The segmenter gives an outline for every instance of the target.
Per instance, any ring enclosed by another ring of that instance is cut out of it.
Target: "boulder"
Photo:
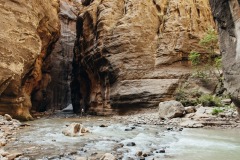
[[[231,105],[232,101],[231,99],[224,99],[220,101],[222,102],[221,103],[225,105]]]
[[[169,101],[161,102],[159,104],[159,109],[158,114],[159,112],[159,118],[164,119],[170,119],[178,117],[182,117],[185,113],[185,111],[184,107],[180,102],[173,100]]]
[[[205,118],[209,118],[213,117],[212,113],[213,109],[212,107],[200,107],[200,109],[199,107],[195,113],[194,118],[197,119]]]
[[[194,106],[188,106],[190,107],[185,107],[185,110],[186,114],[192,113],[196,112],[196,110]]]
[[[85,135],[82,133],[86,133],[90,131],[81,124],[79,123],[73,123],[71,124],[61,132],[66,136],[75,137],[81,136]]]
[[[12,117],[8,114],[5,114],[4,117],[7,121],[12,121]]]

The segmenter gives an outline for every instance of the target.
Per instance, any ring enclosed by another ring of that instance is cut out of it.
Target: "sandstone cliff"
[[[47,59],[45,65],[51,65],[51,74],[52,80],[48,87],[47,94],[49,101],[48,105],[42,109],[50,108],[57,109],[61,109],[65,107],[71,103],[70,85],[71,77],[73,50],[76,34],[76,20],[78,12],[74,4],[71,0],[60,0],[60,10],[59,15],[61,26],[61,31],[59,39],[56,43],[54,49]],[[39,108],[39,102],[34,102],[34,107]],[[40,90],[37,92],[41,92]]]
[[[240,78],[239,74],[240,72],[240,29],[239,31],[240,23],[240,0],[210,0],[210,2],[213,14],[214,19],[216,22],[218,26],[220,39],[220,46],[221,52],[223,59],[223,70],[225,81],[225,86],[231,95],[233,100],[233,101],[237,107],[240,107],[240,82],[239,84]]]
[[[72,92],[72,101],[75,112],[79,112],[81,108],[99,114],[109,114],[135,108],[156,106],[161,101],[171,98],[172,94],[180,81],[187,77],[189,73],[189,67],[186,63],[187,56],[192,49],[204,53],[204,49],[199,47],[198,43],[203,34],[209,27],[214,25],[212,20],[211,13],[208,1],[202,0],[186,0],[182,1],[170,0],[96,0],[92,1],[88,0],[83,1],[83,5],[80,6],[80,15],[77,20],[77,39],[75,43],[73,65],[73,79],[71,84]]]
[[[42,67],[45,59],[50,53],[53,47],[54,43],[57,39],[59,35],[60,26],[58,17],[59,5],[58,0],[23,0],[19,1],[13,0],[0,0],[0,42],[0,114],[8,113],[17,118],[24,119],[30,119],[29,109],[31,108],[31,94],[39,89],[43,91],[36,97],[40,101],[44,102],[44,95],[48,84],[51,80],[51,77],[49,73],[49,66]]]

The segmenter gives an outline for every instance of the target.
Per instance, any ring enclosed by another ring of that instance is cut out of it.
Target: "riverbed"
[[[208,129],[200,128],[196,129],[180,128],[171,128],[161,125],[127,124],[129,123],[120,122],[110,117],[96,117],[88,116],[86,117],[67,117],[69,118],[57,117],[41,118],[27,123],[30,125],[20,130],[15,141],[9,143],[3,148],[7,151],[15,151],[23,153],[22,159],[44,159],[74,159],[74,156],[85,157],[91,159],[98,159],[105,153],[111,153],[118,159],[130,160],[133,159],[142,159],[144,155],[146,160],[158,159],[165,160],[163,159],[180,160],[238,160],[240,156],[240,129]],[[90,130],[90,133],[85,133],[84,136],[76,137],[68,137],[62,134],[62,130],[68,125],[74,122],[81,123]]]

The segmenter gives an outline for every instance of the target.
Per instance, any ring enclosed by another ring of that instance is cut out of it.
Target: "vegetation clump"
[[[199,42],[200,46],[205,49],[206,53],[200,53],[196,51],[191,51],[188,57],[189,61],[190,61],[194,71],[190,77],[191,79],[191,84],[194,81],[200,82],[203,87],[212,92],[204,95],[200,90],[194,88],[189,84],[190,82],[185,82],[184,84],[180,85],[175,94],[176,100],[180,101],[184,106],[190,106],[200,104],[204,106],[213,106],[218,107],[222,106],[220,95],[221,97],[224,92],[223,83],[223,77],[221,69],[222,63],[221,55],[216,53],[215,50],[218,49],[218,37],[217,33],[213,28],[209,28],[206,33],[203,37]]]
[[[209,28],[206,33],[204,37],[199,41],[199,45],[204,48],[205,48],[206,52],[207,53],[200,53],[196,51],[191,51],[188,57],[188,58],[192,65],[195,71],[195,73],[193,73],[193,76],[197,78],[201,78],[203,80],[208,80],[212,78],[216,78],[220,84],[221,82],[222,84],[222,76],[221,67],[222,61],[221,56],[220,54],[216,54],[215,49],[217,49],[218,43],[218,37],[216,32],[213,28]]]
[[[222,109],[217,107],[216,107],[212,110],[212,115],[217,115],[225,110]]]
[[[221,99],[221,98],[214,95],[208,94],[202,94],[204,95],[200,95],[202,96],[198,98],[198,102],[204,106],[213,106],[218,107],[222,106]]]

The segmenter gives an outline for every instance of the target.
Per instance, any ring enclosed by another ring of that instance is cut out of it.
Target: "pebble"
[[[127,146],[135,146],[136,145],[135,142],[130,142],[125,145]]]
[[[106,125],[102,124],[98,127],[109,127]]]
[[[6,139],[2,138],[0,140],[0,146],[5,146],[7,143]]]
[[[142,154],[142,151],[138,151],[136,154],[136,156],[142,156],[143,152]]]
[[[142,155],[143,157],[147,157],[153,155],[153,153],[149,152],[144,153]]]
[[[165,128],[169,131],[173,131],[173,129],[174,128],[170,127]]]
[[[130,128],[127,128],[123,131],[132,131],[134,129]]]
[[[165,153],[166,152],[165,149],[162,149],[157,152],[159,153]]]

